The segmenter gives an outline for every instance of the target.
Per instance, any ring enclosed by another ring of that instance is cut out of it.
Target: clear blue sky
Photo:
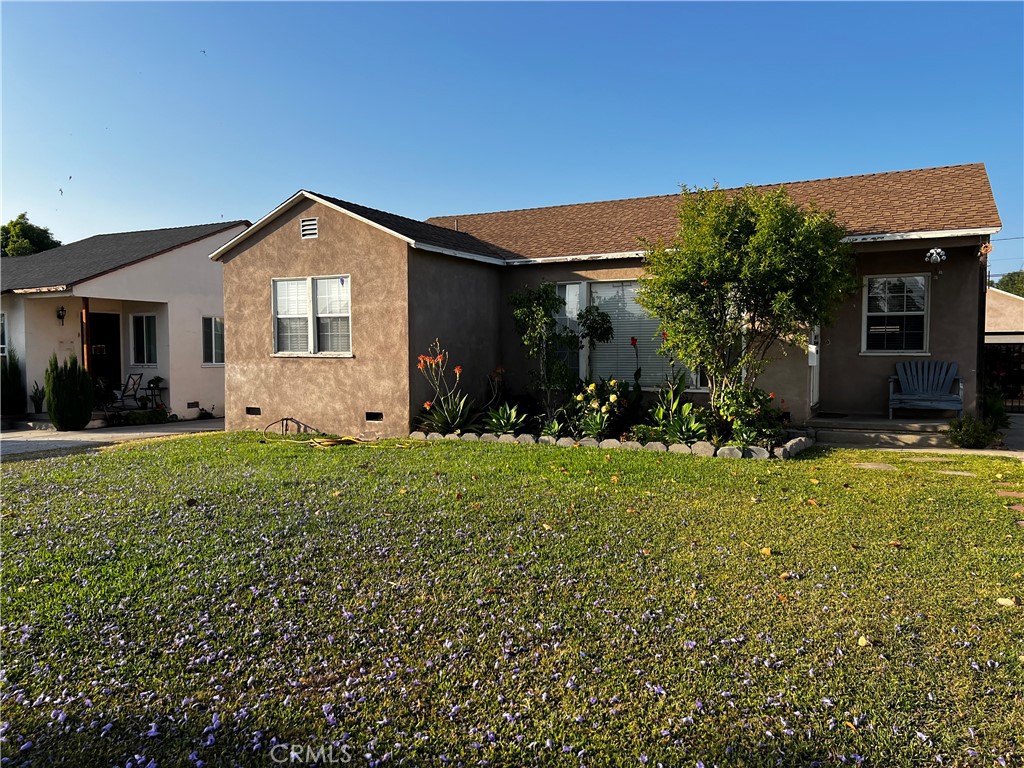
[[[1005,226],[997,238],[1024,237],[1024,3],[797,3],[511,4],[2,3],[2,221],[24,211],[66,243],[98,233],[260,217],[303,187],[415,218],[671,193],[681,184],[738,186],[984,161]],[[996,242],[993,272],[1024,268],[1024,240]]]

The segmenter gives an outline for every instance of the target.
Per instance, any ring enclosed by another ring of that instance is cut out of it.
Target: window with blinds
[[[203,365],[224,365],[224,324],[223,317],[202,317],[203,354]]]
[[[614,331],[614,338],[608,343],[599,343],[589,356],[590,375],[593,380],[614,378],[631,381],[638,364],[641,370],[641,386],[656,387],[664,383],[673,374],[667,357],[656,354],[661,345],[659,321],[649,316],[635,301],[637,281],[614,281],[589,283],[589,301],[610,316]],[[636,346],[631,343],[635,338]]]
[[[926,348],[927,276],[905,276],[867,277],[865,283],[864,352],[925,352]]]
[[[273,280],[274,310],[275,353],[326,354],[351,354],[351,319],[350,278],[346,275],[339,276]]]

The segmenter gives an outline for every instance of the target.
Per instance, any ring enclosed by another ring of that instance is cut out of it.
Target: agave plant
[[[517,406],[510,406],[508,403],[504,403],[496,409],[491,409],[484,420],[484,428],[489,432],[500,434],[514,434],[521,430],[526,421],[526,415],[518,412]]]

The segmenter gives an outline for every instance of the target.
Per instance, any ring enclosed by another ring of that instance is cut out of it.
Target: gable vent
[[[318,237],[318,218],[305,218],[300,220],[300,233],[302,239],[312,239]]]

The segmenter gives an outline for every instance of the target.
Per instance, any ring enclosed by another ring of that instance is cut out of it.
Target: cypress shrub
[[[82,430],[90,420],[94,398],[94,388],[91,376],[85,369],[79,366],[76,355],[72,354],[60,365],[54,352],[51,356],[45,377],[46,407],[51,420],[56,429],[61,431]]]
[[[26,413],[26,389],[22,374],[22,369],[20,361],[14,350],[9,348],[6,356],[0,358],[0,412],[5,416],[17,416]]]

